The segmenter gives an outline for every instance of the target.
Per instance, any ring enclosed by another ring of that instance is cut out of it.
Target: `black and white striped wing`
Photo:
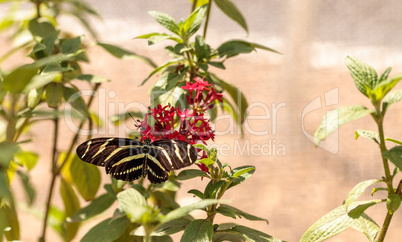
[[[151,143],[150,148],[153,152],[155,157],[167,171],[179,169],[191,165],[196,161],[197,157],[197,152],[195,148],[190,144],[184,141],[176,140],[159,140]]]
[[[107,174],[111,174],[115,179],[130,181],[137,179],[142,176],[144,167],[144,159],[146,154],[143,153],[143,145],[139,142],[135,140],[122,138],[95,138],[87,141],[78,146],[76,151],[80,159],[86,162],[99,166],[105,166]]]

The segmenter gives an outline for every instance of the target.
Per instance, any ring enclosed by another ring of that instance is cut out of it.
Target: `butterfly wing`
[[[115,179],[130,181],[137,179],[142,176],[143,172],[144,158],[147,155],[143,153],[143,145],[139,142],[131,139],[119,138],[97,138],[86,141],[77,147],[77,154],[81,160],[99,166],[105,166],[107,174],[111,174]]]
[[[190,166],[196,161],[197,157],[197,151],[192,145],[187,142],[178,140],[159,140],[151,143],[150,150],[154,150],[155,158],[160,161],[161,165],[168,171],[179,169],[183,167]]]

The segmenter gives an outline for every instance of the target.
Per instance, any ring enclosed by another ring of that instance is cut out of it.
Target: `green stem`
[[[197,5],[198,0],[194,0],[191,8],[191,13],[194,11]]]
[[[206,38],[207,28],[208,26],[210,14],[210,12],[212,4],[212,0],[210,0],[208,4],[207,9],[206,17],[203,33],[203,37],[205,41]]]
[[[51,183],[49,191],[47,198],[45,213],[44,219],[43,222],[42,234],[39,240],[40,241],[45,241],[47,228],[47,224],[50,208],[51,200],[57,175],[56,167],[57,165],[56,155],[57,153],[57,143],[59,131],[59,117],[55,114],[55,116],[53,120],[54,124],[53,142],[52,155],[52,167],[51,172],[52,170],[52,176]],[[55,113],[56,113],[57,113],[57,108],[55,108]]]
[[[386,219],[385,217],[384,221],[378,240],[378,242],[383,242],[384,240],[388,229],[394,213],[387,212]],[[402,192],[402,180],[401,180],[398,185],[397,190],[396,188],[396,193],[400,196]]]
[[[37,18],[40,18],[41,16],[40,10],[40,6],[42,2],[42,0],[33,0],[33,2],[34,2],[36,6]]]

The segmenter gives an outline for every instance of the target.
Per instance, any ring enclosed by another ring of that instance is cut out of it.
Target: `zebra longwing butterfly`
[[[141,177],[147,177],[151,183],[160,183],[167,180],[169,171],[174,170],[191,165],[197,160],[197,151],[192,145],[184,141],[176,140],[159,140],[151,143],[151,139],[146,139],[143,143],[132,139],[122,138],[96,138],[87,141],[78,146],[76,151],[79,158],[84,161],[99,166],[104,166],[107,174],[111,174],[115,179],[129,181],[135,180]]]

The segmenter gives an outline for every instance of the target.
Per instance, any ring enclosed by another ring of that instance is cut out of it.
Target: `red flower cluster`
[[[190,108],[182,110],[168,105],[163,107],[159,104],[156,108],[151,108],[139,126],[142,141],[148,138],[154,141],[162,139],[181,140],[194,144],[201,142],[205,144],[209,140],[214,140],[214,132],[211,128],[209,120],[205,116],[206,111],[214,107],[215,100],[222,102],[222,94],[216,92],[212,85],[200,78],[195,78],[193,83],[188,82],[182,88],[189,91],[189,95],[186,96]],[[175,120],[177,120],[180,119],[180,123],[179,130],[175,129]],[[200,168],[205,171],[209,171],[205,166]]]

